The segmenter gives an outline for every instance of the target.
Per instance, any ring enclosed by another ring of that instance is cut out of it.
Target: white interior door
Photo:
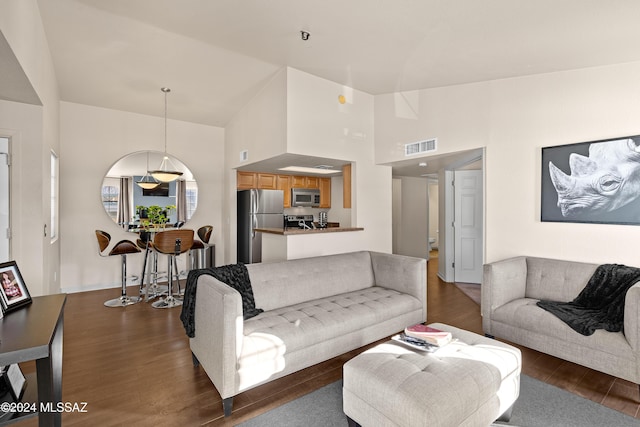
[[[0,137],[0,262],[5,262],[10,260],[10,219],[9,215],[10,211],[10,204],[9,161],[9,142],[8,138]]]
[[[482,170],[462,170],[454,172],[454,246],[454,260],[455,282],[476,283],[481,283],[482,277],[483,220],[482,207],[483,194],[482,183]]]

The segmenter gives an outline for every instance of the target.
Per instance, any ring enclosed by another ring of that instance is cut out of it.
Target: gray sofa
[[[627,291],[624,310],[624,332],[610,332],[600,329],[590,336],[585,336],[576,332],[555,316],[536,305],[537,300],[572,301],[586,285],[598,265],[584,263],[523,256],[485,264],[482,288],[482,318],[484,333],[509,341],[639,384],[640,378],[640,283],[636,283]]]
[[[198,276],[195,309],[195,336],[189,340],[195,364],[200,363],[222,397],[225,417],[231,413],[233,395],[371,343],[403,330],[405,326],[426,321],[426,259],[363,251],[279,262],[247,265],[256,307],[265,311],[255,317],[243,321],[241,296],[237,291],[208,275]]]

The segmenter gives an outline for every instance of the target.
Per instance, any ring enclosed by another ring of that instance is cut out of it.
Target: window
[[[187,181],[186,196],[186,219],[190,220],[195,211],[197,206],[197,187],[195,186],[191,187]]]
[[[0,262],[11,261],[10,241],[11,231],[10,226],[11,204],[10,191],[10,168],[9,139],[5,137],[0,137]]]
[[[51,151],[51,156],[50,175],[51,173],[50,182],[51,187],[50,189],[51,199],[50,210],[51,208],[50,227],[50,234],[51,242],[58,238],[59,218],[58,211],[59,213],[59,159],[55,152]]]
[[[104,185],[102,188],[102,201],[105,211],[117,222],[117,216],[119,193],[119,187],[112,185]]]

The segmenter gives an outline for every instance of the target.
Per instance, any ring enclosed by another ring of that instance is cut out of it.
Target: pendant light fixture
[[[147,150],[146,157],[146,173],[144,177],[140,181],[136,181],[136,184],[140,187],[144,189],[153,189],[160,185],[160,182],[156,181],[149,173],[149,153]]]
[[[163,159],[158,169],[149,171],[150,175],[157,180],[161,182],[170,182],[175,180],[183,174],[183,172],[177,170],[177,169],[167,154],[167,94],[171,89],[164,87],[161,89],[165,96],[165,104],[164,119],[165,123],[164,132],[164,154]]]

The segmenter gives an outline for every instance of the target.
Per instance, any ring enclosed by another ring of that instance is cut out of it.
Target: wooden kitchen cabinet
[[[319,185],[320,178],[318,177],[311,176],[307,176],[306,179],[307,188],[318,189],[320,188]]]
[[[323,178],[311,176],[305,176],[263,173],[257,172],[237,171],[237,190],[252,189],[275,189],[283,191],[284,201],[284,208],[291,208],[291,188],[305,188],[320,189],[320,208],[327,209],[331,207],[331,178]]]
[[[347,164],[343,166],[343,208],[351,208],[352,188],[352,171],[351,164]]]
[[[277,189],[276,174],[237,171],[237,190],[252,189]]]
[[[282,190],[284,194],[284,208],[291,208],[291,180],[292,176],[288,175],[277,175],[276,180],[276,189]]]
[[[306,188],[306,177],[304,176],[291,176],[291,188]]]
[[[319,208],[324,208],[326,209],[331,208],[331,178],[319,178],[320,200],[320,204]]]
[[[319,189],[319,178],[312,176],[291,176],[292,179],[291,184],[291,188],[302,188]]]
[[[275,174],[257,173],[257,189],[277,189],[276,176]]]
[[[252,172],[237,171],[237,189],[241,190],[258,188],[257,177],[257,173]]]

